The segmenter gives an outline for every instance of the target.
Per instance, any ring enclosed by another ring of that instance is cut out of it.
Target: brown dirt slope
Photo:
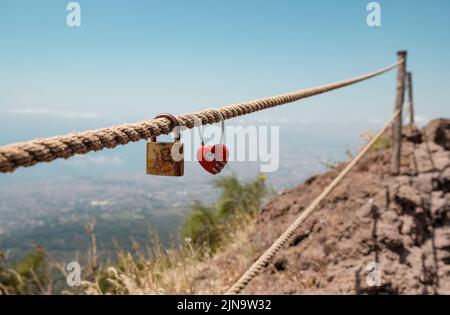
[[[441,119],[433,121],[418,133],[406,130],[403,143],[401,175],[394,177],[389,174],[390,149],[370,152],[326,200],[321,208],[311,216],[292,242],[277,255],[273,263],[244,290],[245,294],[450,294],[450,120]],[[313,177],[300,186],[286,191],[266,205],[258,217],[254,227],[239,242],[226,252],[213,258],[214,270],[221,269],[216,278],[210,276],[211,266],[200,272],[205,276],[203,282],[201,276],[196,279],[197,292],[212,292],[205,286],[220,288],[217,293],[226,289],[284,230],[310,203],[338,173],[343,168],[342,164],[336,171]],[[370,262],[378,262],[381,269],[380,286],[368,286],[367,281],[368,272],[367,267]]]

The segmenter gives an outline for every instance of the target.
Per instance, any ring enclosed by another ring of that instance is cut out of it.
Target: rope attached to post
[[[382,135],[386,132],[387,129],[397,117],[401,113],[398,109],[384,126],[376,135],[343,170],[326,188],[308,207],[287,229],[271,246],[232,286],[226,293],[227,295],[235,294],[239,294],[249,283],[253,279],[267,266],[272,259],[296,233],[310,215],[318,208],[321,203],[335,188],[342,180],[362,158]]]
[[[159,118],[130,124],[126,124],[89,131],[71,133],[67,135],[32,140],[27,142],[12,144],[0,147],[0,173],[12,172],[19,167],[28,167],[43,162],[49,162],[59,158],[68,158],[77,154],[85,154],[91,151],[97,151],[107,148],[111,148],[144,139],[170,133],[173,128],[171,121],[165,118]],[[247,102],[225,106],[217,109],[225,119],[229,119],[299,100],[347,86],[369,79],[387,72],[400,65],[405,61],[401,60],[396,63],[381,70],[357,77],[317,87],[301,90],[294,92]],[[195,119],[201,118],[203,124],[210,124],[219,122],[219,118],[210,109],[198,112],[175,116],[180,124],[189,128],[193,128]]]

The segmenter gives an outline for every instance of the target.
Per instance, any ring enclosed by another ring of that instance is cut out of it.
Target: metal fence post
[[[413,93],[412,74],[411,72],[407,72],[407,80],[408,100],[408,105],[410,117],[410,126],[414,126],[415,123],[414,118],[414,110]]]

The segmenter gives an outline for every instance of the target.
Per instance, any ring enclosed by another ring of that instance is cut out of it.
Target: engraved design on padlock
[[[180,141],[181,135],[179,129],[176,136],[174,133],[175,142],[157,142],[155,137],[151,137],[150,141],[147,144],[147,163],[146,172],[148,175],[171,176],[184,176],[184,158],[183,145]],[[173,127],[179,127],[179,122],[172,114],[160,114],[155,118],[165,118],[171,121]]]

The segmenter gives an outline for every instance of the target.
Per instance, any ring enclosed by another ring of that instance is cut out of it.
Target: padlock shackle
[[[221,134],[220,143],[223,144],[224,144],[225,136],[225,120],[222,114],[219,110],[212,108],[210,108],[206,110],[209,111],[211,111],[215,113],[219,117],[221,124]],[[199,125],[199,132],[201,143],[201,145],[204,145],[202,124],[200,127]]]
[[[171,128],[179,127],[180,126],[179,122],[176,117],[169,113],[162,113],[158,115],[153,119],[164,118],[169,119],[172,125]],[[176,136],[174,131],[174,133],[175,141],[179,141],[181,138],[181,133],[179,129],[177,134]],[[152,136],[151,139],[151,141],[156,142],[156,136]]]

